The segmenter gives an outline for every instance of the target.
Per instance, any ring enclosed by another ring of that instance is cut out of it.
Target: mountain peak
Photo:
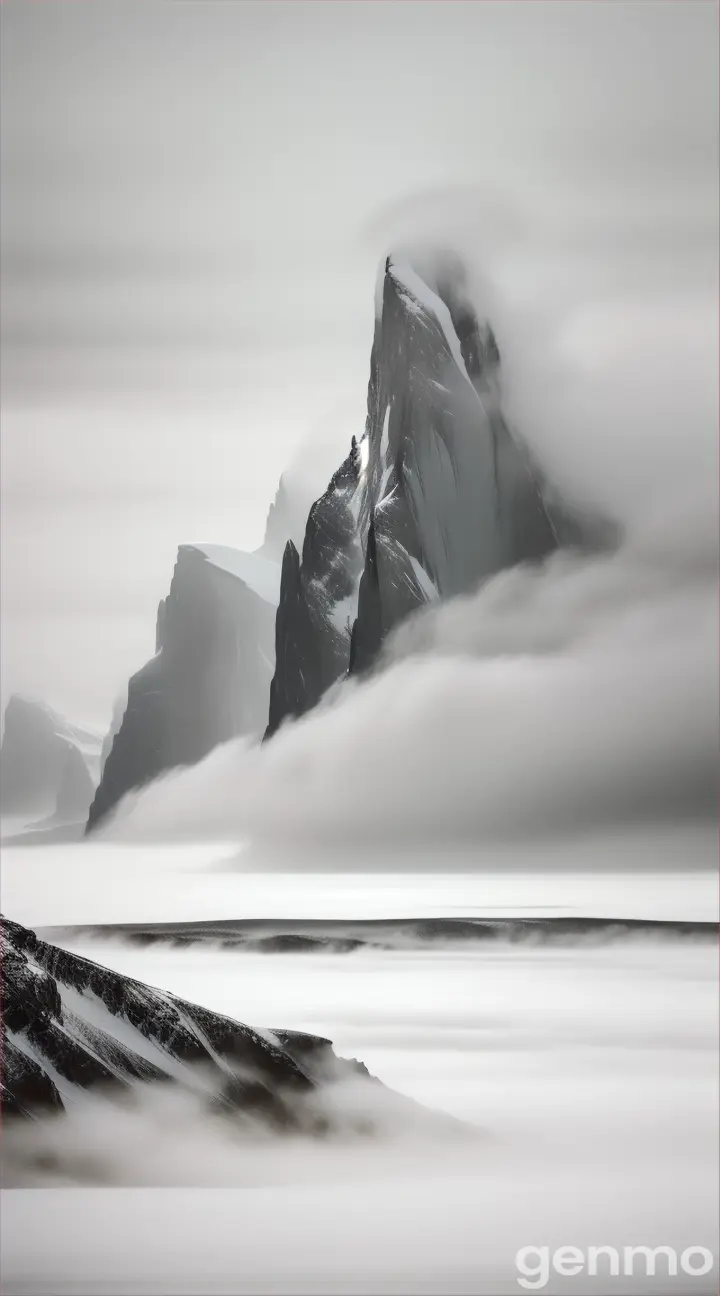
[[[427,602],[472,590],[479,582],[518,562],[542,560],[559,544],[544,503],[542,479],[525,448],[510,431],[502,414],[499,383],[500,354],[491,325],[480,321],[470,297],[466,270],[459,256],[443,249],[408,255],[389,254],[379,269],[365,432],[309,512],[301,561],[283,571],[276,631],[276,666],[271,695],[271,734],[287,715],[302,715],[343,675],[368,670],[394,626]]]

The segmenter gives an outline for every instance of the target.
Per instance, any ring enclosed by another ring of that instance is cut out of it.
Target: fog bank
[[[325,1145],[232,1137],[184,1106],[147,1102],[141,1110],[87,1111],[88,1120],[41,1126],[43,1145],[57,1160],[34,1167],[35,1183],[54,1184],[51,1210],[46,1192],[4,1193],[3,1280],[7,1293],[216,1291],[221,1292],[501,1292],[518,1290],[513,1256],[520,1245],[701,1245],[717,1249],[717,962],[711,947],[646,944],[596,949],[364,953],[339,956],[257,956],[210,950],[131,949],[120,944],[84,944],[77,951],[251,1023],[318,1031],[333,1038],[338,1054],[360,1057],[384,1082],[420,1101],[482,1126],[488,1134],[479,1144],[407,1137]],[[142,1191],[126,1187],[135,1173],[141,1182],[178,1186]],[[101,1170],[104,1188],[89,1195],[81,1186]],[[689,1290],[714,1291],[717,1270]],[[179,1188],[190,1183],[205,1185],[200,1193]],[[567,1278],[546,1289],[561,1293]]]

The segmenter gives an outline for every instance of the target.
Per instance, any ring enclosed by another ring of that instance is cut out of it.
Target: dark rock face
[[[297,541],[302,494],[282,480],[270,511],[262,550],[229,563],[210,554],[210,547],[181,546],[169,594],[158,607],[155,656],[130,680],[126,704],[117,711],[103,749],[100,784],[88,814],[90,830],[129,792],[171,768],[197,762],[219,743],[241,734],[271,736],[286,718],[305,715],[342,677],[371,670],[393,628],[426,603],[464,593],[508,566],[543,559],[559,545],[597,544],[600,531],[552,497],[537,466],[504,419],[500,402],[499,351],[490,327],[480,323],[465,291],[462,266],[445,256],[423,275],[388,258],[372,349],[365,429],[308,513],[302,543]],[[266,574],[257,580],[253,566],[260,557],[277,572],[277,591],[268,597]]]
[[[561,544],[579,544],[585,539],[584,518],[567,514],[562,503],[546,504],[543,476],[502,415],[499,380],[500,356],[491,328],[480,323],[466,295],[462,266],[447,256],[425,277],[387,259],[372,351],[365,434],[311,510],[300,563],[294,550],[284,563],[276,630],[276,660],[268,735],[274,732],[285,717],[302,715],[344,673],[361,673],[372,667],[389,632],[424,603],[467,592],[500,571],[521,562],[542,560]]]
[[[490,327],[480,325],[465,295],[461,268],[446,261],[435,283],[427,282],[410,268],[391,265],[384,276],[382,313],[376,324],[368,399],[368,486],[362,516],[375,515],[376,540],[403,546],[421,582],[444,598],[467,591],[484,578],[518,562],[543,558],[557,545],[543,502],[540,481],[526,451],[509,432],[500,405],[498,349]],[[388,620],[395,621],[391,589],[387,589]]]
[[[300,557],[292,541],[288,541],[283,558],[282,573],[283,600],[276,617],[276,659],[275,674],[270,686],[268,732],[272,733],[286,715],[299,716],[307,709],[307,699],[312,699],[309,705],[315,705],[322,693],[319,645],[301,574]]]
[[[276,605],[261,582],[253,583],[253,555],[238,555],[245,560],[245,578],[209,559],[201,549],[184,545],[179,551],[170,590],[158,609],[156,655],[129,681],[127,706],[104,762],[101,780],[89,813],[88,829],[95,827],[129,790],[143,785],[170,768],[199,761],[218,744],[241,734],[261,735],[266,723]]]
[[[84,821],[96,787],[90,770],[98,764],[100,741],[98,736],[72,725],[50,708],[38,702],[13,695],[6,708],[2,744],[0,748],[0,794],[3,813],[15,815],[45,816],[48,823]]]
[[[329,1081],[365,1073],[358,1064],[337,1059],[328,1040],[291,1031],[261,1033],[237,1022],[116,973],[45,942],[20,925],[3,918],[0,929],[2,948],[3,1067],[2,1096],[4,1113],[30,1116],[39,1108],[62,1111],[78,1091],[102,1086],[120,1091],[138,1081],[175,1083],[205,1095],[210,1103],[223,1105],[254,1115],[280,1128],[292,1128],[302,1121],[301,1106],[293,1100],[311,1093]]]
[[[29,1116],[40,1111],[59,1112],[64,1110],[61,1098],[55,1084],[38,1063],[7,1040],[3,1040],[2,1079],[0,1083],[0,1108],[5,1116]]]
[[[275,652],[275,673],[271,684],[268,735],[273,733],[286,716],[299,716],[312,707],[346,669],[351,624],[355,614],[356,588],[362,566],[362,552],[359,542],[357,509],[360,466],[356,445],[334,475],[325,494],[312,506],[307,522],[302,560],[291,540],[286,546],[281,575],[281,596],[276,619]]]
[[[426,592],[416,576],[414,567],[407,551],[387,530],[387,519],[380,520],[377,514],[372,512],[368,529],[363,570],[359,585],[357,615],[351,634],[349,661],[349,674],[361,674],[370,669],[378,657],[384,640],[394,626],[427,601]]]

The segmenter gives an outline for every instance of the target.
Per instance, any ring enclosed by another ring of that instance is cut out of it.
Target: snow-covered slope
[[[498,349],[490,326],[480,323],[465,291],[463,269],[455,259],[443,257],[431,275],[387,259],[382,280],[372,352],[365,433],[310,511],[301,557],[292,544],[286,550],[276,628],[276,669],[271,692],[269,734],[288,716],[304,714],[341,675],[363,671],[372,665],[387,634],[407,615],[428,602],[465,592],[504,568],[545,557],[560,544],[585,540],[583,519],[570,518],[563,505],[546,506],[544,481],[526,448],[510,430],[501,411]]]
[[[99,774],[101,740],[99,735],[74,725],[43,702],[13,694],[8,703],[4,718],[2,743],[0,747],[0,802],[3,814],[28,823],[42,819],[43,823],[57,825],[84,821]]]
[[[3,969],[2,1107],[5,1115],[34,1116],[44,1109],[59,1112],[82,1107],[85,1090],[138,1092],[140,1085],[170,1083],[194,1094],[214,1110],[281,1129],[327,1134],[333,1129],[369,1133],[381,1119],[400,1126],[409,1120],[428,1130],[462,1128],[457,1122],[433,1113],[383,1088],[358,1061],[338,1059],[329,1040],[295,1031],[255,1029],[127,977],[39,939],[35,933],[9,920],[0,919],[0,947]],[[342,1099],[349,1082],[353,1085],[351,1102]]]

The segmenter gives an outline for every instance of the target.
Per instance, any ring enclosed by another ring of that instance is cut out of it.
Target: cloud
[[[399,1091],[481,1126],[489,1135],[478,1142],[408,1137],[330,1141],[254,1138],[202,1113],[199,1103],[171,1089],[147,1093],[129,1106],[113,1108],[87,1098],[84,1112],[2,1133],[6,1170],[37,1191],[7,1192],[3,1204],[3,1278],[7,1290],[146,1292],[150,1282],[167,1291],[264,1292],[517,1292],[514,1254],[520,1246],[538,1243],[717,1245],[717,1084],[710,1060],[717,1055],[717,986],[715,953],[708,947],[651,944],[590,950],[452,953],[264,958],[207,951],[83,947],[83,953],[171,987],[178,994],[190,979],[206,1004],[252,1021],[283,1020],[288,1027],[311,1023]]]
[[[193,537],[252,546],[258,539],[280,469],[295,455],[290,477],[311,476],[335,456],[330,444],[360,431],[372,325],[372,268],[387,247],[439,240],[466,257],[477,305],[490,316],[502,351],[505,408],[559,488],[619,516],[635,544],[655,546],[653,576],[632,556],[612,580],[656,587],[665,566],[669,610],[692,552],[707,569],[717,545],[717,18],[709,5],[473,6],[442,2],[408,15],[402,5],[288,6],[278,27],[262,5],[216,8],[211,22],[189,5],[169,23],[161,5],[78,23],[68,7],[40,18],[28,7],[9,15],[4,86],[4,262],[10,279],[5,312],[5,686],[47,693],[60,708],[101,717],[122,681],[142,661],[178,543]],[[494,669],[473,656],[478,637],[500,635],[492,590],[418,635],[470,637],[460,666],[411,658],[360,693],[374,732],[350,689],[334,720],[319,715],[260,755],[236,747],[179,780],[189,802],[173,812],[168,784],[153,789],[157,832],[205,830],[204,800],[239,834],[257,830],[246,786],[310,838],[340,832],[326,806],[327,832],[302,768],[304,802],[291,769],[304,745],[343,807],[324,745],[338,739],[356,795],[352,832],[395,819],[371,785],[380,747],[398,745],[386,718],[408,707],[420,748],[462,743],[466,762],[483,762],[483,788],[497,764],[488,722],[510,735],[512,696],[539,726],[541,694],[556,703],[622,678],[629,695],[647,647],[614,649],[616,674],[574,645],[535,657],[534,639],[553,630],[529,625],[523,642],[521,606],[511,661]],[[646,654],[662,697],[648,736],[665,720],[680,725],[682,670],[650,642]],[[571,815],[529,810],[543,783],[521,751],[507,771],[532,780],[516,822],[565,826]],[[480,732],[444,728],[438,696],[465,688]],[[705,798],[689,761],[669,802],[657,773],[658,804],[689,807]],[[432,805],[446,785],[428,759],[415,790]],[[579,821],[591,822],[612,799],[594,765],[598,810],[585,794]],[[547,710],[547,765],[566,777],[553,739],[564,731]],[[687,665],[712,710],[714,694],[706,665],[689,655]],[[650,679],[637,681],[638,721],[651,722]],[[581,615],[594,623],[595,569],[590,566]],[[507,833],[499,806],[472,833]],[[602,740],[587,708],[583,751]],[[149,832],[153,818],[147,796],[132,817]],[[107,616],[109,589],[122,606],[122,619]],[[227,799],[204,788],[211,769]],[[540,583],[560,595],[555,568]],[[203,92],[189,101],[186,86],[194,78]],[[409,810],[401,782],[396,815]],[[646,788],[636,814],[650,813]]]
[[[714,814],[717,758],[717,607],[714,584],[689,555],[687,567],[674,570],[649,548],[587,561],[561,554],[539,569],[517,569],[499,576],[470,598],[459,599],[407,623],[388,647],[384,668],[366,682],[342,686],[331,701],[260,748],[236,742],[216,751],[199,767],[170,775],[127,799],[107,831],[115,839],[210,836],[282,844],[289,849],[316,844],[349,849],[382,841],[395,843],[537,840],[634,824],[665,824],[707,820]]]
[[[668,278],[657,241],[643,250],[640,267],[624,279],[620,262],[605,250],[602,262],[616,277],[600,292],[590,254],[596,231],[585,245],[565,303],[541,273],[524,293],[515,293],[502,257],[488,293],[504,359],[504,400],[511,421],[526,437],[560,491],[619,518],[625,539],[615,555],[590,559],[560,554],[540,568],[505,572],[468,597],[431,609],[404,625],[386,649],[382,670],[365,682],[340,686],[316,713],[288,727],[261,750],[239,742],[218,751],[196,769],[174,774],[126,801],[108,832],[114,838],[208,836],[279,845],[287,855],[321,846],[335,850],[339,869],[358,851],[381,841],[398,848],[424,842],[484,844],[519,841],[539,843],[642,825],[707,824],[715,812],[718,741],[717,620],[717,312],[711,290],[697,287],[690,273]],[[668,246],[689,250],[687,221],[668,221]],[[537,241],[524,267],[541,264]],[[636,246],[642,220],[624,242]]]

